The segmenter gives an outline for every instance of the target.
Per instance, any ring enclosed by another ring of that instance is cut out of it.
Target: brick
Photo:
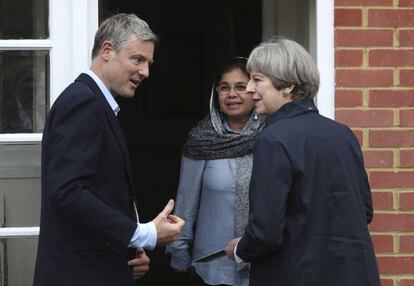
[[[410,50],[371,50],[369,53],[369,66],[380,67],[395,67],[414,66],[414,49]]]
[[[369,94],[369,106],[374,107],[414,107],[414,89],[409,90],[371,90]]]
[[[400,85],[403,86],[410,86],[408,87],[414,86],[414,70],[401,70],[400,73]]]
[[[361,26],[362,24],[362,9],[335,9],[334,22],[335,27],[338,26]]]
[[[393,126],[393,122],[394,120],[393,115],[393,111],[387,110],[336,110],[335,115],[335,119],[340,122],[348,126],[355,127],[388,127]]]
[[[382,253],[393,252],[393,237],[390,235],[373,235],[371,236],[374,246],[375,252],[378,253]]]
[[[401,236],[400,239],[400,252],[405,253],[414,253],[414,236],[412,235],[408,235],[404,236]]]
[[[400,286],[414,286],[414,279],[401,279],[399,285]]]
[[[382,213],[376,213],[371,224],[369,226],[370,231],[412,231],[414,228],[414,214],[404,214]]]
[[[414,192],[409,192],[405,193],[401,193],[399,194],[400,202],[400,209],[403,210],[414,210]]]
[[[408,257],[401,256],[397,257],[377,257],[377,260],[379,268],[381,274],[414,274],[414,257]]]
[[[404,171],[397,172],[377,171],[371,171],[370,174],[370,184],[373,189],[378,189],[401,188],[412,188],[414,185],[414,172]],[[413,228],[414,226],[414,213],[411,218],[413,221]]]
[[[369,146],[372,147],[414,147],[414,130],[369,130]]]
[[[399,35],[399,40],[400,46],[405,47],[410,46],[414,46],[414,31],[412,30],[400,30]]]
[[[414,110],[400,110],[400,126],[403,127],[414,127]]]
[[[336,86],[339,87],[388,87],[393,85],[393,72],[390,70],[348,70],[336,69]]]
[[[380,286],[394,286],[394,280],[390,279],[380,279]]]
[[[405,168],[413,168],[414,166],[414,150],[400,150],[400,167]]]
[[[335,106],[336,108],[341,107],[357,107],[362,106],[363,103],[362,92],[361,90],[336,90],[335,95]]]
[[[383,46],[392,46],[393,42],[393,34],[392,30],[381,30],[359,29],[335,29],[335,47],[360,47]]]
[[[381,279],[380,281],[380,285],[383,286],[394,286],[394,281],[391,279]]]
[[[368,26],[375,27],[394,27],[398,28],[403,27],[414,27],[414,9],[370,9],[368,12]]]
[[[399,6],[402,7],[409,7],[414,6],[414,0],[399,0]]]
[[[393,0],[335,0],[335,6],[392,6],[393,4]]]
[[[363,57],[362,52],[361,50],[337,50],[335,53],[335,66],[338,67],[358,67],[362,66]]]
[[[352,130],[358,140],[360,145],[362,146],[363,144],[363,134],[361,130]]]
[[[392,192],[383,192],[373,191],[372,194],[373,206],[375,210],[379,210],[392,209],[393,207],[393,196]]]
[[[370,168],[377,168],[392,167],[393,165],[393,152],[391,151],[380,151],[364,150],[363,153],[364,157],[365,167]]]

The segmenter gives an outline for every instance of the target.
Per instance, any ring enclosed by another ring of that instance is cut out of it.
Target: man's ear
[[[105,60],[108,61],[111,57],[114,50],[113,46],[111,41],[104,41],[101,46],[100,52],[100,56]]]

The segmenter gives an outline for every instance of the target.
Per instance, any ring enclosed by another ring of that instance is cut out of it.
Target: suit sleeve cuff
[[[157,239],[157,234],[155,226],[155,224],[151,221],[152,222],[141,224],[143,223],[138,223],[134,234],[130,241],[129,246],[129,247],[142,248],[149,250],[151,250],[155,248]]]

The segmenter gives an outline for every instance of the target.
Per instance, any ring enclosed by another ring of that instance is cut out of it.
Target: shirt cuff
[[[137,227],[133,236],[130,241],[129,246],[129,247],[142,248],[149,250],[151,250],[155,248],[157,240],[157,234],[155,224],[151,221],[152,222],[141,224],[142,223],[137,223]]]
[[[246,262],[240,258],[237,254],[236,251],[237,253],[237,247],[240,240],[240,238],[236,245],[234,249],[234,254],[235,260],[238,264],[242,263]]]

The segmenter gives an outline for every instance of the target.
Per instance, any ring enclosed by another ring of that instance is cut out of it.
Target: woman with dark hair
[[[257,135],[263,126],[262,120],[255,115],[253,99],[246,92],[246,87],[249,80],[249,75],[246,70],[246,58],[235,58],[221,70],[213,87],[210,102],[210,113],[191,130],[189,134],[183,150],[180,179],[175,210],[175,214],[186,220],[185,228],[178,239],[167,247],[167,252],[171,254],[171,266],[178,271],[185,271],[190,268],[194,269],[199,285],[248,285],[249,268],[247,264],[239,266],[225,256],[217,257],[203,263],[197,260],[223,249],[227,242],[233,238],[241,235],[247,222],[248,210],[248,188],[250,180],[252,161],[252,150]]]

